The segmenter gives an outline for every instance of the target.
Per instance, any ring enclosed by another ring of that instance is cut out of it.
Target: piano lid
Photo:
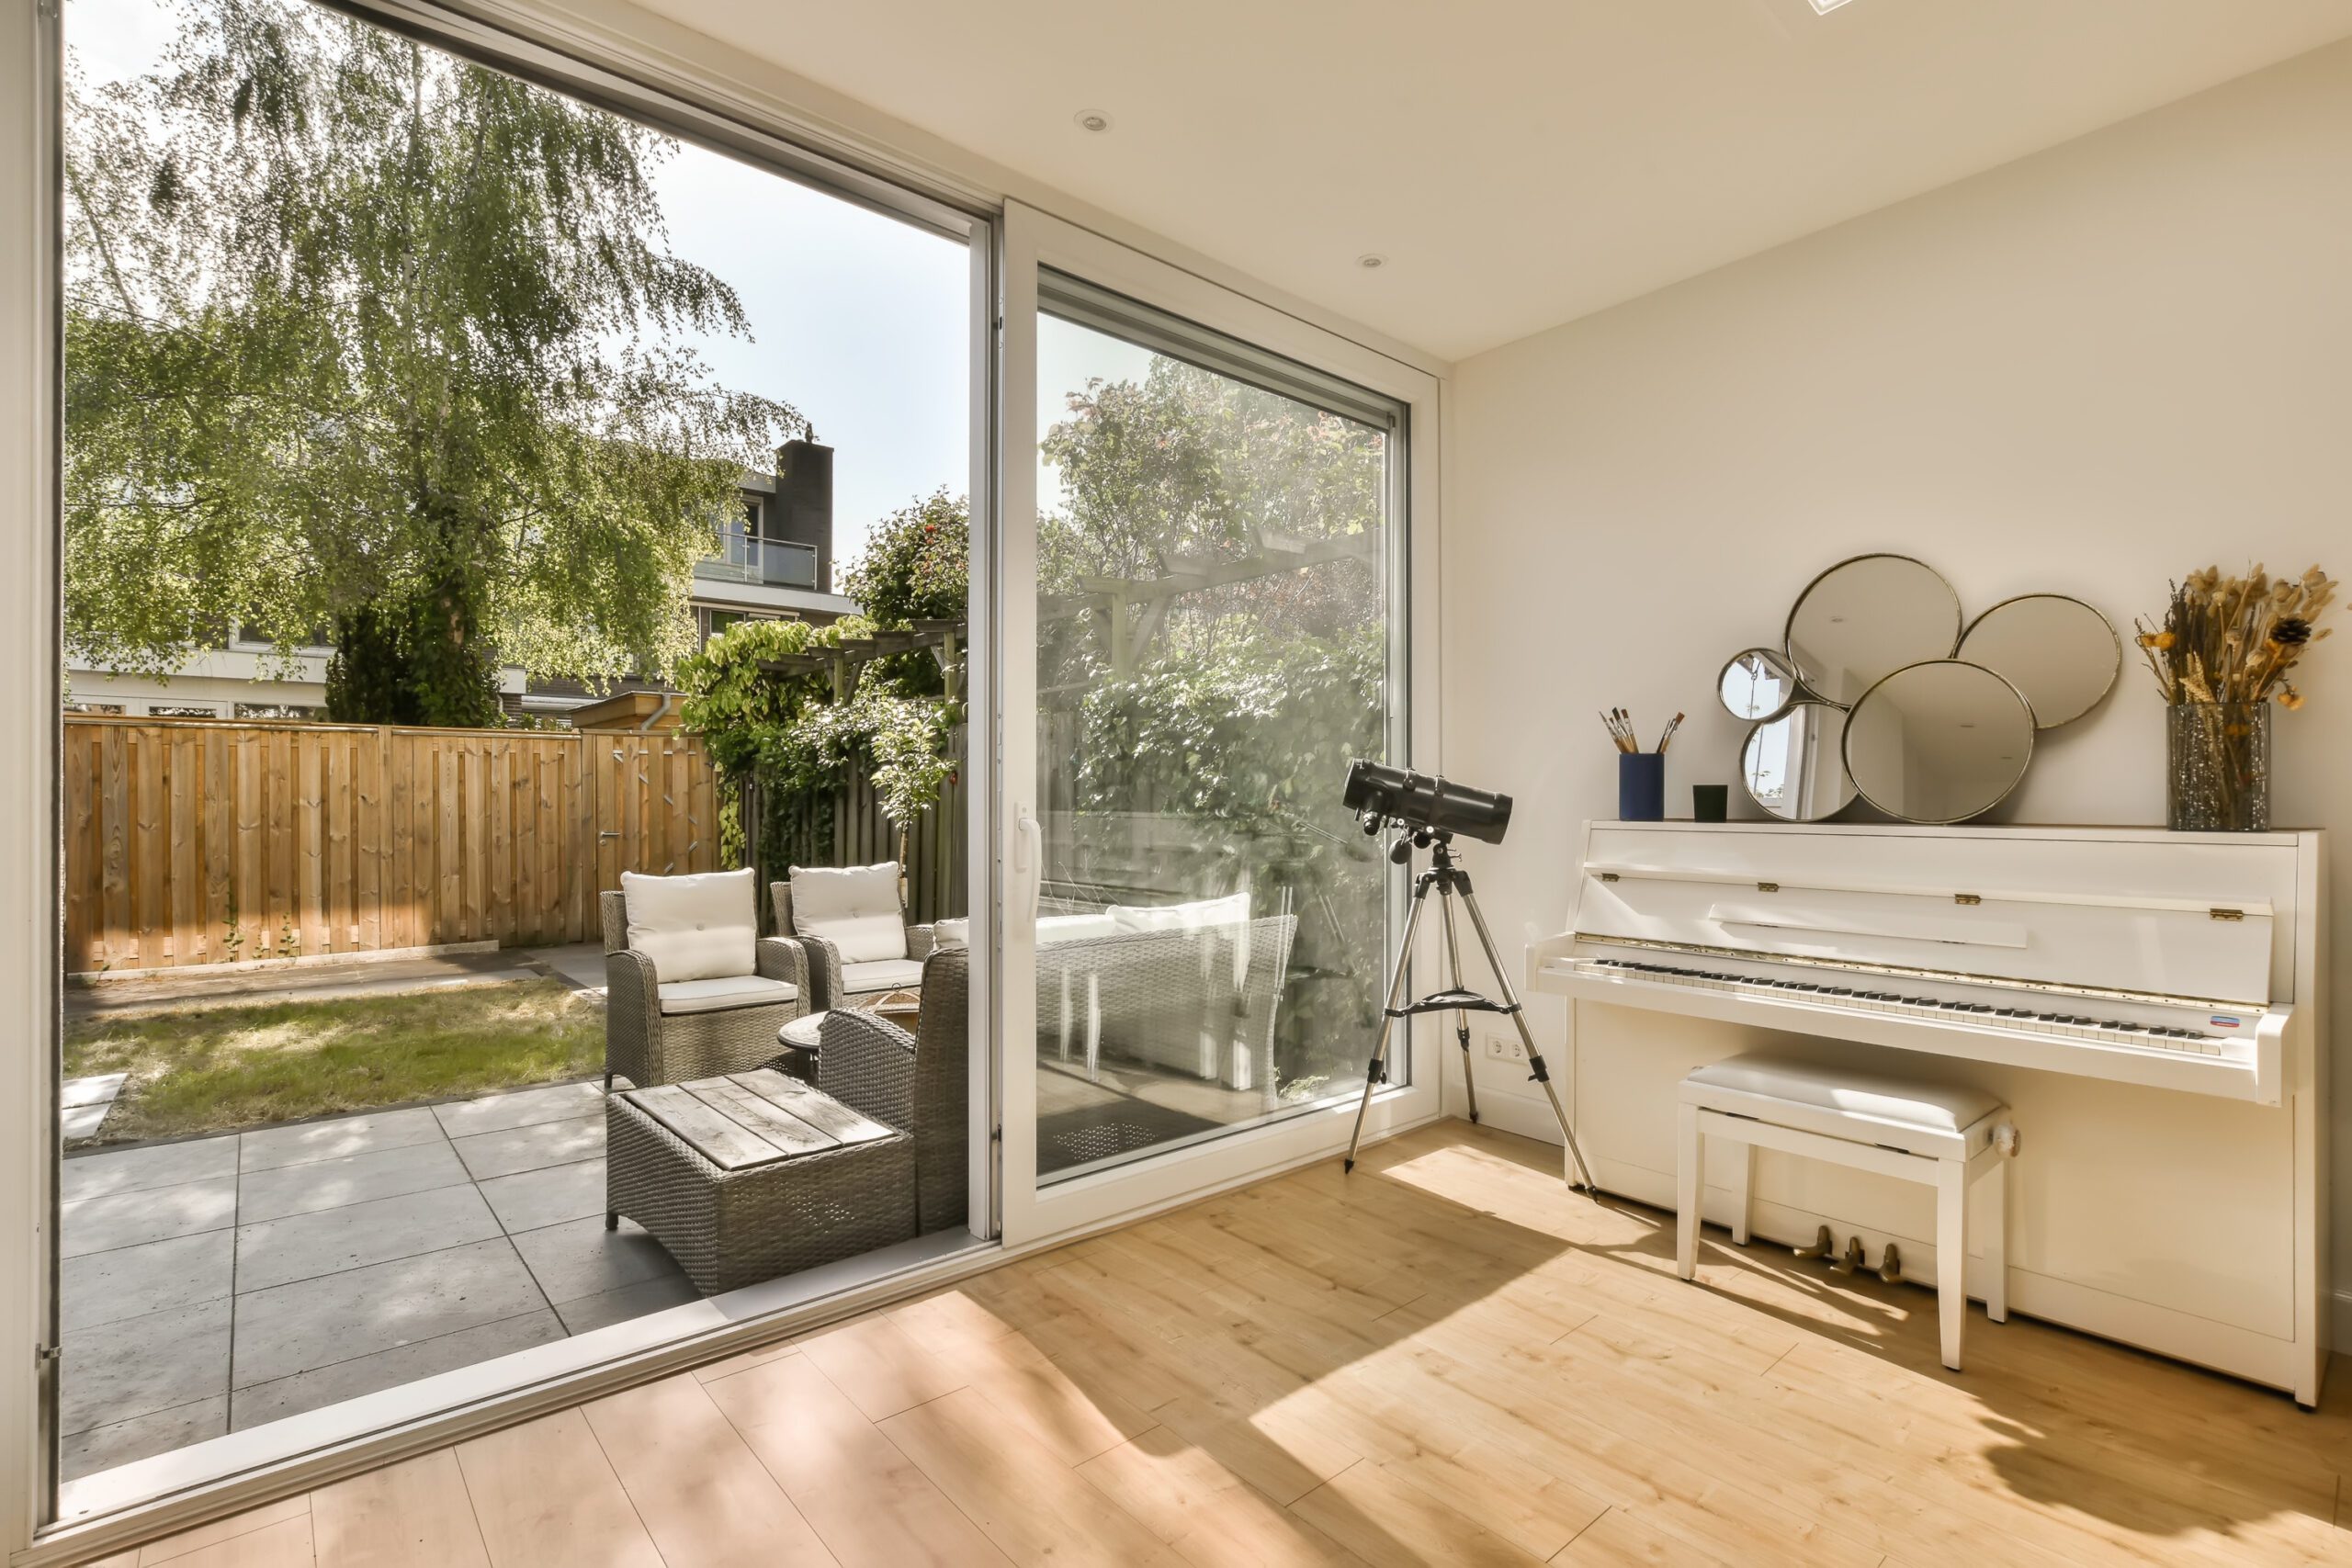
[[[1630,826],[1595,823],[1590,829],[1575,931],[1578,937],[2111,993],[2165,1000],[2253,1007],[2293,998],[2290,929],[2295,888],[2294,842],[2283,836],[2227,844],[2102,829],[1824,829],[1771,824]]]

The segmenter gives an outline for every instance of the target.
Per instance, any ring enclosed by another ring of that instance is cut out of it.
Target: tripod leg
[[[1515,1022],[1527,1053],[1532,1078],[1541,1085],[1566,1141],[1566,1150],[1579,1180],[1571,1178],[1571,1186],[1580,1186],[1589,1193],[1599,1190],[1583,1158],[1572,1127],[1549,1077],[1548,1069],[1527,1023],[1514,988],[1472,891],[1465,886],[1463,890],[1463,902],[1496,979],[1508,1012]]]
[[[1450,968],[1450,987],[1458,992],[1464,984],[1455,916],[1450,893],[1441,886],[1441,908]],[[1476,1093],[1467,1010],[1457,1009],[1454,1013],[1455,1032],[1463,1057],[1468,1119],[1475,1125],[1479,1120]]]
[[[1383,1077],[1389,1042],[1397,1021],[1396,1010],[1403,1004],[1413,942],[1431,881],[1426,875],[1416,883],[1408,920],[1400,942],[1388,991],[1381,1031],[1374,1053],[1367,1065],[1366,1077],[1342,1171],[1352,1171],[1370,1100]]]

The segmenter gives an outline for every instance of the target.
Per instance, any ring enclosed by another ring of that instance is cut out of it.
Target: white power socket
[[[1516,1035],[1492,1034],[1486,1039],[1486,1054],[1491,1059],[1522,1064],[1527,1060],[1524,1044]]]

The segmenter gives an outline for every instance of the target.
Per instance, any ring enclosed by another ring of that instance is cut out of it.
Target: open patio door
[[[1405,891],[1403,877],[1340,804],[1345,763],[1358,755],[1405,762],[1434,756],[1436,380],[1392,358],[1081,229],[1014,204],[1006,211],[1001,498],[997,574],[998,840],[1008,861],[997,970],[1003,1235],[1014,1245],[1066,1235],[1343,1148],[1363,1088]],[[1365,1126],[1374,1136],[1437,1113],[1439,1073],[1427,1038],[1396,1054]]]

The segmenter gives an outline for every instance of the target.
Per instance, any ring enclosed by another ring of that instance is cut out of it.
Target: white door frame
[[[1354,1100],[1041,1189],[1036,1182],[1035,1032],[1035,910],[1043,871],[1036,818],[1036,699],[1037,322],[1039,267],[1063,272],[1396,399],[1408,406],[1408,467],[1406,703],[1408,756],[1429,767],[1438,754],[1439,380],[1432,376],[1165,262],[1017,202],[1007,203],[1004,220],[1001,450],[996,613],[1000,779],[997,829],[1006,858],[997,994],[1001,1070],[1002,1224],[1007,1245],[1023,1246],[1099,1225],[1345,1147],[1355,1111]],[[1377,1092],[1364,1127],[1369,1140],[1439,1114],[1441,1077],[1434,1029],[1412,1030],[1410,1082]]]

